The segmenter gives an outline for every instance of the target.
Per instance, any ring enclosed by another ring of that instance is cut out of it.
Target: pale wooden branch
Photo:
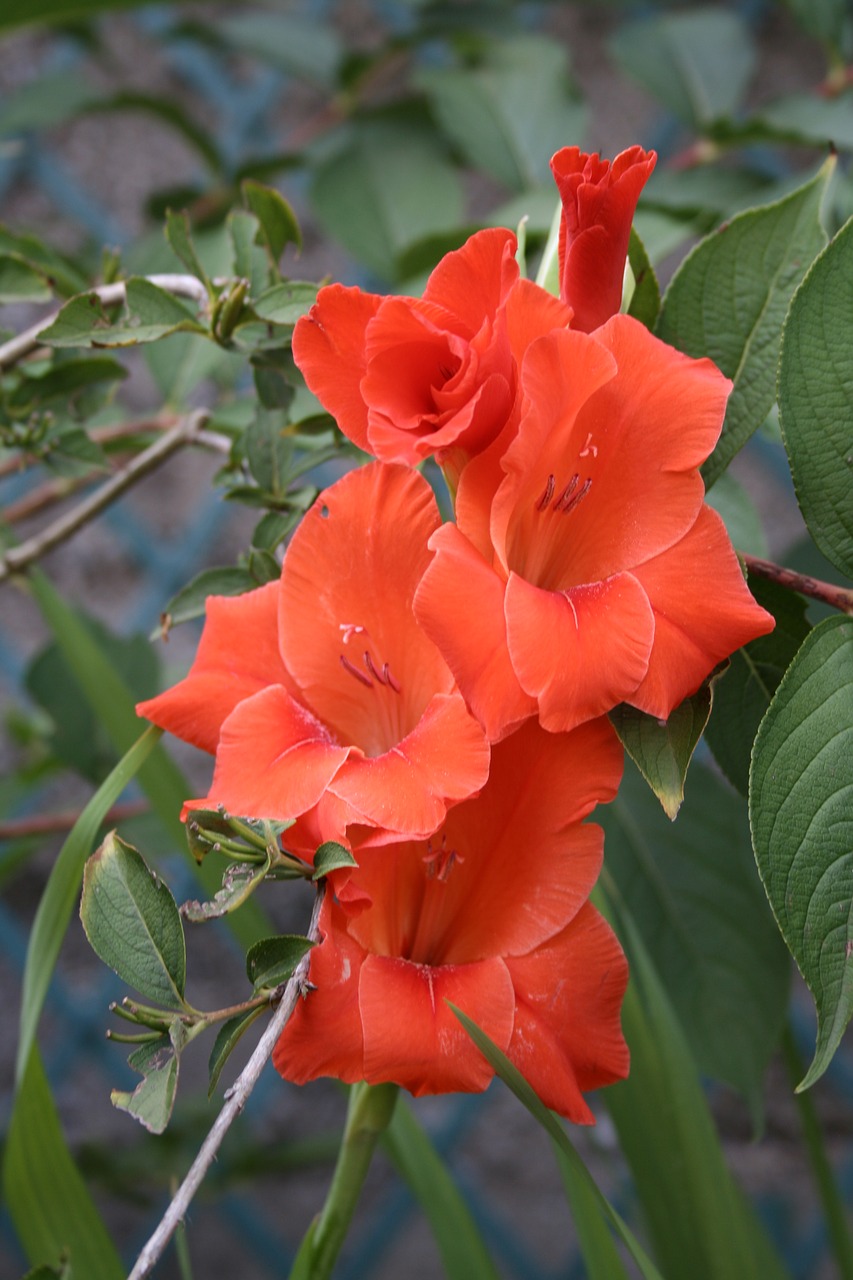
[[[165,433],[78,505],[28,540],[6,551],[0,560],[0,582],[19,572],[76,532],[130,488],[142,477],[155,469],[172,454],[185,445],[196,441],[208,418],[208,410],[196,410],[180,420],[176,426]]]
[[[159,1224],[139,1254],[128,1280],[140,1280],[149,1275],[184,1216],[195,1194],[205,1177],[231,1124],[242,1111],[285,1026],[303,995],[310,962],[310,951],[301,960],[286,985],[274,1014],[248,1063],[233,1086],[227,1091],[225,1103],[199,1151],[186,1177],[172,1200]],[[322,883],[315,902],[307,937],[314,942],[319,934],[319,916],[324,894]]]

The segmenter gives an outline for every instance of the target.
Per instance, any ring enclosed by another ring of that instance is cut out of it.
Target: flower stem
[[[806,1145],[824,1212],[828,1233],[838,1265],[840,1280],[853,1280],[853,1244],[846,1219],[845,1210],[826,1151],[822,1133],[811,1094],[805,1090],[794,1094],[798,1109]],[[783,1034],[781,1046],[789,1076],[796,1086],[803,1077],[805,1069],[789,1024]]]
[[[297,1260],[300,1274],[315,1280],[328,1280],[346,1235],[378,1140],[392,1119],[399,1087],[389,1084],[373,1086],[360,1082],[351,1087],[346,1125],[333,1177],[322,1212],[306,1238]]]

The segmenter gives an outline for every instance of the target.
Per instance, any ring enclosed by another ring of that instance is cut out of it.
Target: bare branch
[[[81,815],[81,811],[71,809],[48,814],[29,816],[0,822],[0,841],[19,839],[37,835],[43,835],[70,831]],[[140,800],[115,805],[108,811],[103,820],[103,825],[111,825],[148,812],[150,807],[148,801]]]
[[[847,614],[853,615],[853,590],[823,581],[751,555],[739,553],[749,572],[824,603]]]
[[[226,1100],[187,1175],[171,1202],[165,1214],[139,1255],[127,1280],[140,1280],[149,1275],[185,1214],[192,1200],[208,1171],[230,1126],[243,1109],[284,1028],[301,997],[310,962],[310,951],[299,963],[286,985],[281,999],[270,1022],[244,1070],[226,1095]],[[319,932],[319,915],[325,891],[322,884],[315,901],[307,937],[316,942]]]

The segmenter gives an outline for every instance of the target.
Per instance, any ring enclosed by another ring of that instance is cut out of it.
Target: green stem
[[[398,1091],[398,1086],[389,1084],[370,1086],[362,1082],[351,1087],[347,1120],[335,1170],[323,1209],[302,1247],[294,1271],[313,1280],[327,1280],[346,1236],[377,1142],[392,1119]]]
[[[845,1209],[827,1154],[821,1129],[810,1091],[794,1092],[807,1149],[824,1211],[828,1232],[838,1264],[840,1280],[853,1280],[853,1242],[847,1225]],[[798,1050],[789,1024],[783,1034],[781,1047],[791,1081],[796,1086],[804,1076],[805,1067]]]

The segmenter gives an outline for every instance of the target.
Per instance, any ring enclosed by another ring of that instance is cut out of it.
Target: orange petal
[[[526,956],[507,959],[516,997],[516,1017],[508,1054],[545,1104],[575,1123],[591,1123],[594,1119],[580,1092],[614,1082],[628,1075],[629,1053],[620,1026],[620,1010],[629,975],[625,958],[612,930],[590,904],[585,905],[562,933]]]
[[[318,803],[329,784],[348,756],[348,748],[338,745],[319,721],[278,686],[273,686],[241,702],[223,724],[209,799],[242,816],[277,819],[296,818]]]
[[[323,1076],[330,1076],[351,1084],[363,1078],[363,1038],[358,999],[359,976],[364,957],[363,951],[347,933],[344,913],[328,894],[321,908],[320,921],[321,943],[311,951],[308,979],[316,988],[299,1001],[273,1052],[273,1064],[285,1079],[298,1084]]]
[[[471,965],[433,968],[390,957],[369,955],[361,968],[359,998],[364,1034],[364,1078],[370,1083],[397,1082],[417,1096],[455,1091],[474,1092],[485,1090],[494,1074],[446,1003],[450,1001],[472,1018],[503,1050],[508,1045],[513,1025],[513,989],[505,963],[498,958]]]
[[[330,785],[333,793],[348,804],[353,812],[353,820],[385,828],[405,836],[426,835],[434,831],[444,818],[448,804],[467,798],[480,789],[488,777],[490,755],[488,742],[479,723],[469,714],[460,694],[434,696],[411,733],[387,753],[375,758],[362,758],[353,753]]]
[[[704,505],[694,526],[684,538],[666,552],[633,570],[646,592],[655,615],[655,636],[646,676],[627,701],[659,718],[666,718],[681,701],[695,691],[717,663],[743,645],[773,629],[776,621],[751,597],[721,517],[709,507]]]
[[[440,649],[469,707],[482,725],[493,742],[535,711],[535,703],[522,689],[509,659],[504,618],[504,582],[453,524],[443,524],[429,541],[435,557],[425,572],[416,593],[415,611],[422,628]]]
[[[212,596],[207,599],[205,625],[190,672],[184,680],[158,696],[137,704],[137,713],[178,737],[211,753],[215,752],[222,724],[238,703],[270,685],[280,684],[294,689],[278,651],[278,582],[274,582],[234,598]]]
[[[416,586],[431,557],[426,542],[441,522],[430,485],[416,472],[395,464],[375,463],[350,472],[322,494],[300,524],[285,555],[281,577],[280,630],[282,654],[307,706],[332,730],[341,743],[356,746],[370,757],[382,755],[409,736],[435,693],[450,691],[453,680],[437,649],[418,626],[411,608]]]
[[[472,336],[478,332],[485,319],[494,316],[519,276],[515,255],[517,244],[513,233],[503,228],[489,228],[473,234],[460,249],[447,254],[434,269],[424,291],[424,299],[441,305],[454,315]]]
[[[572,317],[571,309],[560,300],[530,280],[521,277],[507,298],[506,311],[510,345],[515,359],[519,367],[533,341],[558,329],[568,328]]]
[[[631,574],[618,574],[604,582],[574,588],[565,592],[545,592],[513,574],[508,581],[505,604],[509,650],[515,672],[523,688],[538,700],[541,724],[551,732],[565,731],[589,719],[605,714],[621,701],[629,700],[646,673],[654,632],[654,617],[644,590]]]
[[[294,359],[310,389],[335,418],[341,430],[361,449],[369,451],[367,436],[367,409],[359,388],[365,369],[365,332],[383,299],[379,296],[335,284],[320,290],[317,301],[308,314],[298,321],[293,334],[292,347]]]

